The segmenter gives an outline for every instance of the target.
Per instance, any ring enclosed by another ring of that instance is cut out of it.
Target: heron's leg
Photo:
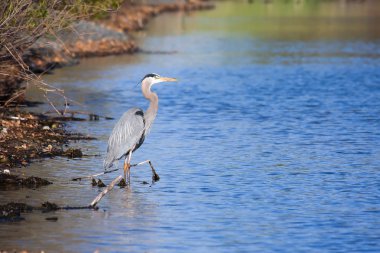
[[[126,170],[128,179],[127,183],[129,186],[130,182],[130,169],[131,165],[130,165],[132,154],[132,149],[131,149],[128,155],[127,161],[126,164],[127,169]]]
[[[126,176],[128,168],[127,169],[128,165],[127,162],[127,158],[125,158],[124,163],[123,169],[124,171],[124,181],[128,182],[126,180]]]
[[[148,163],[149,163],[150,166],[152,171],[152,179],[154,182],[159,181],[160,177],[159,176],[156,172],[150,160],[148,160],[135,164],[130,165],[131,167],[138,166]]]

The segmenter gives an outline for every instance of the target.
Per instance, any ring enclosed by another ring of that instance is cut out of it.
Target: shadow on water
[[[297,252],[308,251],[362,251],[375,252],[379,250],[380,190],[378,169],[380,110],[380,60],[379,1],[265,1],[234,1],[218,2],[216,10],[186,14],[175,13],[161,16],[152,21],[147,30],[135,34],[145,50],[175,51],[175,54],[143,54],[87,59],[77,66],[57,70],[55,74],[45,77],[46,81],[65,90],[70,97],[88,106],[88,110],[115,118],[111,120],[72,122],[69,129],[97,137],[94,141],[75,143],[86,154],[104,154],[109,133],[121,113],[134,106],[148,107],[137,83],[148,71],[179,78],[179,84],[161,84],[154,88],[160,98],[160,109],[152,130],[145,143],[134,155],[133,162],[152,160],[162,180],[150,187],[142,182],[151,180],[149,166],[132,170],[132,190],[116,188],[101,201],[98,211],[58,211],[53,215],[58,218],[56,222],[44,221],[52,214],[28,213],[25,221],[0,225],[0,248],[71,252],[107,251],[200,252],[213,249],[219,252],[263,251]],[[81,206],[88,204],[100,191],[88,181],[74,182],[69,178],[101,171],[102,157],[75,159],[56,158],[34,163],[22,172],[46,178],[54,183],[44,188],[0,192],[0,202],[18,201],[37,206],[46,200],[61,205]],[[117,175],[106,175],[102,180],[108,184]],[[29,97],[36,98],[35,92],[30,90]]]

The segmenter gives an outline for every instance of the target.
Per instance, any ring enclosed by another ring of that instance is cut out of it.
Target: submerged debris
[[[152,177],[152,181],[155,182],[159,181],[160,179],[159,175],[155,173],[154,174]]]
[[[106,186],[103,182],[103,181],[99,179],[97,182],[95,178],[92,178],[91,183],[92,186],[102,187],[106,187]]]
[[[97,183],[97,186],[100,187],[106,187],[106,185],[99,179]]]
[[[120,182],[116,185],[119,186],[121,188],[128,186],[127,185],[126,181],[123,179],[125,178],[121,179]]]
[[[55,211],[61,209],[59,206],[54,203],[52,203],[47,201],[43,203],[42,206],[42,211],[45,212]]]
[[[9,222],[25,220],[21,215],[21,213],[25,213],[30,212],[37,210],[38,211],[42,211],[43,213],[60,210],[78,210],[83,209],[94,210],[98,210],[98,208],[94,206],[81,206],[73,207],[71,206],[61,207],[56,204],[47,201],[43,203],[40,207],[35,207],[28,205],[24,203],[17,203],[11,202],[0,206],[0,222]],[[59,219],[56,217],[49,217],[45,220],[55,221]]]
[[[68,157],[69,158],[81,158],[83,155],[82,151],[80,149],[70,148],[65,151],[64,150],[64,155]]]
[[[36,188],[52,184],[52,182],[42,178],[31,176],[32,177],[23,178],[16,175],[12,175],[8,174],[0,173],[0,189],[5,189],[21,187],[32,188]]]
[[[58,217],[48,217],[46,218],[45,219],[45,220],[50,221],[57,221],[58,219]]]
[[[37,187],[44,186],[52,184],[53,183],[45,179],[37,177],[32,176],[25,179],[21,180],[22,185],[26,187],[33,188]]]
[[[16,203],[12,202],[4,205],[0,205],[0,221],[18,221],[23,220],[25,219],[21,217],[21,212],[31,212],[33,209],[33,207],[23,203]]]

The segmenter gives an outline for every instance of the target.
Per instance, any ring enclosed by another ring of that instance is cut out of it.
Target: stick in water
[[[88,178],[93,178],[101,175],[106,174],[117,171],[119,169],[114,169],[112,170],[104,171],[97,174],[92,175],[90,176],[86,176],[74,178],[72,178],[72,181],[76,181]]]
[[[106,189],[105,189],[92,201],[90,205],[91,207],[95,207],[100,200],[108,193],[108,191],[112,190],[112,189],[115,185],[116,184],[120,182],[120,181],[123,177],[120,175],[109,184]]]

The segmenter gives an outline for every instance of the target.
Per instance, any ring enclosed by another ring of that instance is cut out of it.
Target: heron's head
[[[162,82],[173,82],[177,81],[177,79],[168,77],[163,77],[157,74],[153,73],[145,75],[143,79],[141,80],[141,84],[144,86],[148,86],[149,88],[154,84],[156,84]]]

